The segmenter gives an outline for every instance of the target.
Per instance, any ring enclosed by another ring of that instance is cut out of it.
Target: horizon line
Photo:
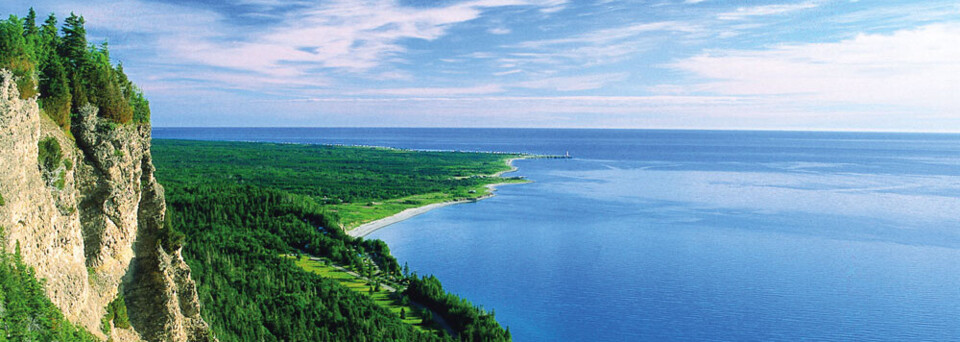
[[[830,129],[762,128],[691,128],[687,127],[679,128],[645,128],[623,127],[469,127],[447,126],[152,126],[152,128],[171,129],[213,129],[217,128],[226,129],[241,129],[245,128],[262,129],[269,128],[292,129],[369,129],[527,129],[558,130],[636,130],[659,131],[712,131],[735,132],[785,132],[808,133],[889,133],[914,134],[960,134],[960,130],[945,130],[941,131],[925,130],[846,129],[848,128]]]

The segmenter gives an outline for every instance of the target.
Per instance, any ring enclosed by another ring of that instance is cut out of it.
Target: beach
[[[510,184],[522,184],[520,183],[498,183],[485,185],[491,192],[487,194],[474,199],[467,199],[435,203],[419,207],[407,209],[388,217],[366,223],[350,230],[346,231],[347,234],[354,237],[363,237],[377,230],[427,212],[436,209],[452,205],[464,203],[470,203],[493,197],[497,187]],[[510,170],[501,171],[486,177],[500,177],[504,174],[516,171],[517,167],[513,165],[513,162],[519,159],[525,159],[525,157],[507,159],[505,162],[510,166]]]

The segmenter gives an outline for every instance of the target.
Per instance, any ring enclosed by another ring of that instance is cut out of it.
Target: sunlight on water
[[[662,171],[647,169],[606,169],[589,171],[555,172],[556,176],[576,179],[575,183],[558,183],[558,187],[575,195],[604,199],[615,197],[619,200],[676,202],[692,208],[722,210],[746,210],[770,214],[783,213],[798,213],[863,217],[898,224],[904,227],[960,226],[960,177],[898,176],[859,174],[740,172]]]
[[[375,232],[371,237],[386,240],[395,256],[421,274],[437,274],[446,288],[494,311],[499,321],[509,326],[516,341],[725,341],[758,340],[946,341],[960,339],[960,144],[959,135],[775,132],[429,129],[171,129],[155,132],[155,137],[376,145],[420,149],[508,151],[561,154],[569,150],[576,160],[518,160],[519,173],[536,183],[502,187],[494,199],[442,208]]]

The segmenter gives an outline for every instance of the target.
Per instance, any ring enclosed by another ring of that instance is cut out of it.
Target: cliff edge
[[[115,124],[98,117],[96,107],[86,105],[73,120],[72,136],[62,131],[52,120],[41,114],[35,97],[21,100],[11,72],[0,70],[0,226],[6,230],[9,251],[18,245],[25,262],[35,268],[37,277],[45,280],[45,292],[69,320],[83,326],[98,337],[120,341],[205,341],[214,340],[206,323],[202,320],[195,285],[179,250],[165,251],[161,243],[165,206],[163,189],[155,180],[150,149],[150,124]],[[123,297],[129,317],[130,328],[113,327],[113,322],[105,319],[108,304]]]

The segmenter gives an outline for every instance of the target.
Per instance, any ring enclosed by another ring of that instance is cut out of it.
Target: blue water
[[[501,187],[496,197],[476,203],[445,207],[383,229],[370,236],[388,241],[394,255],[418,272],[436,274],[447,288],[495,312],[517,341],[758,340],[960,341],[960,135],[908,134],[611,130],[375,129],[156,129],[154,138],[176,138],[374,145],[422,149],[507,151],[574,155],[573,160],[521,160],[518,173],[536,183]]]

